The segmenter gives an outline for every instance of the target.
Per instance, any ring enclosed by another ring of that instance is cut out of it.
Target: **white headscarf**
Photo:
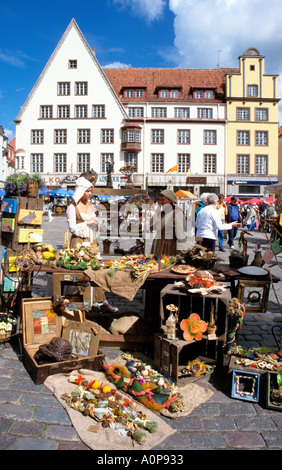
[[[83,177],[79,177],[76,181],[76,185],[74,193],[72,197],[73,201],[74,199],[75,204],[77,204],[85,192],[86,191],[91,187],[92,188],[93,186],[91,182],[85,178]]]

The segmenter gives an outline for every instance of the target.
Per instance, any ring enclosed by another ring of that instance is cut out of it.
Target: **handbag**
[[[282,248],[278,239],[277,238],[277,230],[275,234],[275,239],[271,242],[270,247],[270,248],[274,255],[277,255],[281,253],[282,252]]]

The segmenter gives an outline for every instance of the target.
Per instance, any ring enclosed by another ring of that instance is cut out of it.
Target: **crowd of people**
[[[246,228],[249,232],[258,229],[269,233],[271,230],[271,225],[270,221],[276,214],[274,205],[263,202],[259,205],[255,204],[239,204],[237,198],[234,196],[231,197],[229,203],[225,202],[225,198],[223,194],[217,195],[213,193],[203,193],[200,198],[195,214],[195,220],[196,236],[203,239],[202,243],[204,247],[208,248],[212,251],[215,251],[217,240],[219,251],[225,251],[224,246],[224,231],[226,230],[228,235],[228,239],[227,243],[230,249],[235,249],[234,242],[239,227]]]

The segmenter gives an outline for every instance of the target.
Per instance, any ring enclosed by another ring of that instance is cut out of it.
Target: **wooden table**
[[[146,291],[145,300],[144,318],[147,329],[149,335],[153,334],[159,329],[160,313],[160,293],[164,287],[177,281],[184,281],[188,275],[179,274],[175,273],[168,269],[162,271],[151,273],[148,276],[142,287]],[[228,264],[219,264],[219,263],[214,266],[213,270],[210,270],[216,280],[220,282],[228,285],[232,297],[237,297],[241,282],[244,286],[250,281],[254,281],[253,277],[241,274],[236,268],[230,268]],[[47,266],[39,265],[35,267],[35,271],[45,272],[49,274],[56,273],[62,273],[72,275],[80,274],[84,271],[78,270],[71,270],[59,267],[58,268],[54,268]],[[270,283],[270,276],[268,274],[262,278],[261,276],[256,279],[257,284],[263,282],[267,289]],[[265,310],[267,306],[268,296],[268,291],[264,299],[263,309]],[[272,280],[275,284],[281,280],[278,276],[272,275]]]

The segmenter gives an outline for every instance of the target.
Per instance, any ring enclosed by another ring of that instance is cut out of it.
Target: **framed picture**
[[[23,299],[22,302],[23,329],[24,343],[29,345],[36,343],[41,344],[46,342],[50,342],[53,337],[57,336],[61,336],[62,326],[62,317],[57,315],[53,309],[53,305],[52,298],[47,297],[45,298],[31,298]]]
[[[19,209],[18,220],[18,224],[36,225],[40,225],[40,227],[42,223],[43,211],[34,210],[28,209]]]
[[[1,211],[13,214],[16,214],[17,210],[17,199],[15,199],[3,198],[1,205]]]
[[[19,277],[6,277],[5,275],[3,285],[3,292],[15,292],[18,286],[20,280]]]
[[[1,221],[1,231],[4,232],[13,233],[15,228],[15,219],[3,217]]]
[[[18,258],[22,258],[22,256],[13,256],[8,258],[8,268],[9,272],[17,272],[21,269],[19,267],[15,265],[15,260]]]
[[[83,323],[77,322],[68,322],[63,329],[62,338],[69,340],[73,347],[72,352],[79,356],[93,356],[97,355],[101,327],[97,324],[93,322],[87,322]]]
[[[19,231],[19,235],[18,242],[21,243],[28,243],[29,240],[30,242],[31,243],[41,243],[43,240],[43,229],[28,229],[20,228]]]

